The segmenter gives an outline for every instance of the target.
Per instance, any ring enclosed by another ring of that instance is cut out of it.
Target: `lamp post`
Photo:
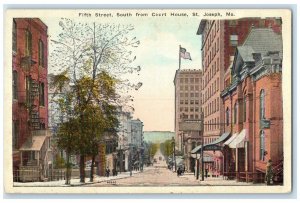
[[[204,135],[203,137],[204,133],[203,132],[204,128],[204,124],[203,119],[204,121],[204,115],[202,111],[201,113],[201,125],[200,123],[201,127],[201,140],[202,144],[201,149],[201,180],[204,181],[204,152],[203,154],[204,148]]]
[[[172,167],[173,169],[173,165],[176,172],[176,160],[175,147],[175,140],[173,136],[172,138],[173,152],[173,163]]]

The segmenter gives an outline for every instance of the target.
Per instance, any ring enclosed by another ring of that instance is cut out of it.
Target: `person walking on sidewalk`
[[[272,180],[273,176],[272,165],[272,161],[270,158],[267,164],[266,170],[266,174],[265,179],[267,185],[271,185],[273,181]]]

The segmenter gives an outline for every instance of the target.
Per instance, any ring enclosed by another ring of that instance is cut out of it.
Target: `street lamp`
[[[174,165],[175,168],[174,168],[176,172],[176,160],[175,147],[175,140],[173,136],[172,138],[173,152],[173,159],[172,170]]]

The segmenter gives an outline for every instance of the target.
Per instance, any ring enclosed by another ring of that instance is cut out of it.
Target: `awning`
[[[229,145],[230,148],[244,148],[244,142],[246,139],[246,129],[243,129],[235,138]]]
[[[20,149],[20,151],[40,151],[40,149],[41,149],[46,138],[46,136],[32,136],[32,139],[30,136],[22,146]]]
[[[228,145],[235,139],[238,134],[239,133],[234,133],[224,144],[224,145]]]
[[[200,152],[200,150],[202,146],[203,145],[200,145],[196,147],[191,151],[191,154],[196,154],[199,150]]]
[[[212,156],[208,154],[204,153],[203,161],[206,162],[214,162],[213,156]],[[199,155],[195,154],[191,154],[191,157],[195,159],[199,159],[202,157]]]
[[[209,148],[209,146],[217,145],[218,144],[222,142],[227,139],[230,134],[230,132],[226,132],[222,134],[219,138],[212,142],[204,145],[204,151],[206,147]],[[202,145],[200,145],[196,147],[191,151],[191,155],[192,154],[198,153],[201,149]]]
[[[230,134],[230,132],[226,132],[222,134],[219,138],[212,142],[205,145],[204,147],[205,149],[205,146],[218,144],[224,141]]]

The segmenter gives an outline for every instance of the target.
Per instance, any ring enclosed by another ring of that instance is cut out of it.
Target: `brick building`
[[[282,79],[281,75],[282,65],[282,38],[280,33],[269,28],[253,28],[242,46],[238,46],[236,50],[233,64],[225,79],[232,81],[225,88],[221,95],[224,105],[225,131],[231,132],[232,137],[225,142],[225,172],[237,172],[237,178],[257,181],[265,175],[267,161],[271,159],[273,163],[276,181],[282,181],[283,167],[283,125],[282,120],[283,116],[282,111]]]
[[[220,95],[225,86],[230,83],[230,78],[225,78],[226,73],[228,74],[228,68],[233,61],[235,51],[237,46],[242,44],[248,35],[252,26],[257,27],[267,27],[272,26],[275,31],[280,32],[281,26],[280,28],[281,19],[267,18],[263,19],[257,18],[242,18],[244,19],[230,20],[201,20],[197,33],[197,34],[202,36],[202,68],[203,72],[202,77],[202,88],[201,92],[202,96],[202,100],[201,107],[204,114],[204,144],[208,144],[217,140],[223,133],[229,133],[225,131],[225,124],[224,115],[225,111],[223,102],[221,100]],[[214,157],[215,165],[223,163],[223,155],[220,151],[213,153],[209,153]],[[222,167],[218,167],[220,170]]]
[[[201,139],[199,131],[195,131],[185,132],[179,131],[179,122],[188,120],[191,121],[196,120],[194,121],[200,120],[201,110],[201,77],[202,71],[200,70],[185,69],[181,70],[176,70],[175,79],[174,77],[175,93],[175,140],[177,147],[178,151],[182,152],[186,156],[185,162],[186,170],[190,171],[194,170],[195,161],[190,155],[190,151],[194,148],[201,143]]]
[[[29,169],[34,170],[37,174],[32,178],[39,180],[47,176],[52,166],[52,157],[50,151],[50,133],[48,133],[48,90],[47,75],[48,63],[47,59],[48,53],[48,42],[47,27],[40,19],[34,18],[15,18],[12,23],[13,28],[12,39],[12,70],[13,80],[12,85],[13,99],[12,115],[13,165],[15,178],[25,181],[29,178],[22,175],[22,169]]]

